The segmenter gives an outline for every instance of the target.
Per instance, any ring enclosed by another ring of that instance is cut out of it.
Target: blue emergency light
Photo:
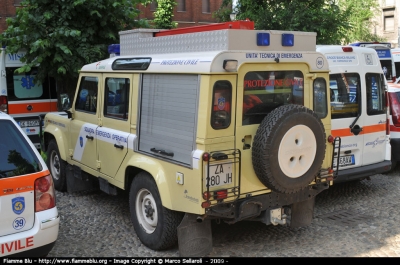
[[[113,54],[120,55],[120,44],[112,44],[108,46],[108,52],[109,54]]]
[[[269,46],[270,44],[270,34],[268,33],[257,33],[257,46]]]
[[[294,34],[283,33],[282,36],[282,46],[294,46]]]

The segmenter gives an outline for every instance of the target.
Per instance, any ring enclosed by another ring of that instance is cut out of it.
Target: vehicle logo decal
[[[24,218],[23,217],[20,217],[16,218],[13,222],[13,227],[15,230],[19,230],[23,228],[24,227],[26,222]]]
[[[18,214],[18,215],[22,213],[24,211],[25,207],[25,202],[24,197],[17,197],[12,199],[12,206],[14,213]]]
[[[83,147],[83,138],[81,135],[79,139],[80,139],[80,147]]]
[[[379,140],[379,139],[378,137],[375,141],[371,142],[367,142],[366,145],[367,146],[372,145],[372,149],[373,148],[376,146],[381,144],[385,142],[385,140]]]
[[[220,97],[219,99],[218,97],[218,109],[223,110],[225,107],[225,99],[224,97]]]

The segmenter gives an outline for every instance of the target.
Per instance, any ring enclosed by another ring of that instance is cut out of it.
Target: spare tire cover
[[[260,181],[267,187],[274,191],[282,193],[295,193],[307,187],[310,183],[318,174],[325,156],[326,142],[326,137],[324,127],[321,121],[313,111],[301,105],[285,105],[279,107],[274,110],[264,118],[259,127],[254,138],[252,149],[252,161],[255,172]]]

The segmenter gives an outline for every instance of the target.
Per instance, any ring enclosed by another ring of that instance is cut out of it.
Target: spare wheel
[[[321,121],[313,111],[301,105],[285,105],[275,109],[263,119],[255,135],[252,150],[252,157],[253,167],[258,178],[265,186],[277,192],[284,193],[294,193],[308,186],[318,173],[320,169],[325,156],[326,142],[326,137],[324,127]]]

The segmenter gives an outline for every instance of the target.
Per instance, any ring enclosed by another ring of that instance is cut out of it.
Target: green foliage
[[[348,18],[349,14],[347,10],[341,10],[335,1],[315,0],[272,0],[268,1],[262,0],[239,0],[237,7],[238,11],[237,18],[243,20],[247,18],[255,22],[255,29],[262,29],[284,30],[295,31],[300,31],[317,32],[317,44],[340,44],[342,38],[343,30],[349,27]]]
[[[230,21],[230,15],[232,12],[232,0],[223,0],[223,1],[219,9],[217,10],[212,14],[213,18],[215,18],[217,22],[226,22]]]
[[[238,0],[236,8],[237,16],[237,20],[242,20],[249,19],[255,22],[255,29],[262,29],[300,31],[317,32],[317,44],[345,44],[357,41],[383,41],[384,39],[372,33],[374,24],[372,20],[379,12],[377,0],[348,0],[344,1],[334,0]],[[231,12],[232,0],[224,0],[221,6],[213,15],[219,22],[230,21],[229,15]]]
[[[175,0],[157,0],[157,5],[158,3],[157,9],[154,13],[154,17],[153,24],[154,22],[154,27],[160,29],[170,29],[175,28],[177,27],[177,23],[172,21],[174,8],[177,4]]]
[[[344,1],[340,1],[339,4],[340,8],[344,10],[350,10],[351,12],[349,18],[350,28],[345,29],[343,37],[345,43],[350,43],[358,41],[385,41],[385,39],[373,33],[374,31],[374,26],[377,24],[373,20],[374,17],[380,17],[380,12],[378,2],[375,0],[348,0]]]
[[[144,0],[25,0],[20,4],[24,7],[17,9],[15,18],[7,18],[8,29],[0,37],[0,43],[7,46],[7,51],[13,53],[19,50],[26,50],[26,55],[20,60],[27,64],[16,71],[21,72],[26,72],[36,65],[41,64],[39,70],[36,81],[42,82],[47,74],[64,83],[72,83],[75,89],[76,83],[66,81],[76,78],[82,66],[108,57],[107,50],[109,44],[119,42],[119,31],[139,26],[146,27],[145,22],[135,20],[140,11],[133,7]]]

